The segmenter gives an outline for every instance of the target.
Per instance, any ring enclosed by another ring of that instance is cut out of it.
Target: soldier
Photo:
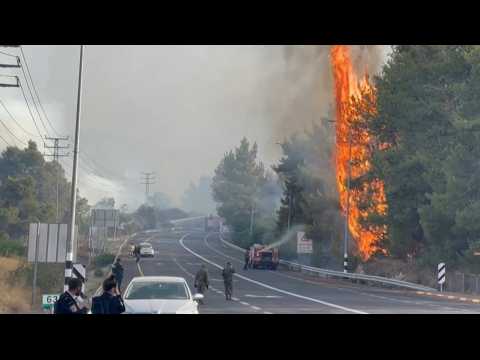
[[[233,289],[233,275],[235,271],[230,262],[227,262],[226,266],[222,271],[222,276],[224,280],[225,289],[225,293],[226,299],[227,301],[232,299]]]
[[[250,260],[250,251],[251,250],[247,249],[244,255],[245,264],[244,266],[244,270],[247,270],[249,266]]]
[[[124,269],[120,262],[121,259],[118,256],[112,266],[112,273],[115,277],[117,284],[119,293],[120,291],[121,293],[121,285],[123,278]]]
[[[63,293],[55,304],[54,307],[54,314],[87,314],[88,310],[87,306],[85,304],[77,302],[76,297],[79,297],[81,295],[82,287],[82,283],[79,279],[75,278],[70,278],[68,282],[68,290]]]
[[[204,294],[205,290],[208,289],[209,285],[208,273],[204,264],[202,264],[201,267],[197,273],[195,277],[194,287],[197,289],[198,293],[203,294]],[[199,303],[203,305],[203,300],[200,300]]]
[[[140,260],[140,247],[139,245],[135,245],[134,254],[136,258],[136,259],[137,264]]]

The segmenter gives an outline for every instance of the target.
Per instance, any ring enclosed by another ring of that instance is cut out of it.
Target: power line
[[[33,102],[33,104],[41,122],[45,131],[48,137],[50,135],[47,128],[44,123],[37,106],[35,99],[31,90],[23,65],[22,64],[21,68],[23,75],[24,78],[26,82],[27,88],[29,92]]]
[[[22,57],[24,62],[33,88],[38,100],[41,109],[46,119],[50,126],[57,135],[58,136],[59,134],[56,130],[55,128],[50,121],[44,109],[37,91],[32,77],[29,68],[25,55],[23,51],[23,47],[21,46],[20,45],[20,49]]]
[[[24,132],[30,137],[35,137],[37,136],[33,134],[26,130],[13,116],[7,108],[3,101],[0,98],[0,103],[10,117],[20,129]]]
[[[27,146],[27,143],[26,143],[22,140],[17,137],[6,125],[3,121],[3,120],[0,119],[0,122],[5,128],[12,136],[14,138],[17,140],[22,144],[26,146]]]
[[[38,133],[41,139],[43,139],[43,137],[35,120],[29,104],[26,96],[22,85],[18,78],[17,76],[17,78],[22,94],[26,104],[31,117],[34,123]]]
[[[0,135],[0,139],[4,141],[8,146],[11,146],[11,144],[7,141]]]
[[[146,187],[145,188],[146,201],[148,201],[149,193],[150,189],[150,185],[151,185],[155,183],[155,172],[146,172],[148,173],[143,173],[141,174],[145,177],[142,180],[146,181],[141,183],[142,185],[143,183]]]
[[[70,154],[60,153],[60,149],[65,149],[70,146],[60,146],[60,141],[67,141],[68,137],[59,138],[61,137],[52,138],[48,137],[44,140],[49,140],[54,142],[54,145],[52,146],[44,144],[44,147],[48,149],[53,149],[53,154],[46,154],[43,156],[52,156],[54,161],[58,161],[59,157],[65,157]],[[59,190],[59,172],[57,167],[56,180],[56,218],[58,223],[60,221],[59,214],[60,204],[59,206],[60,201]]]
[[[17,56],[12,54],[1,51],[0,52],[0,53],[7,56],[14,57],[16,58]]]
[[[104,177],[119,178],[118,174],[115,174],[115,172],[102,165],[91,157],[87,155],[87,154],[84,150],[83,153],[80,153],[81,157],[83,154],[84,158],[83,161],[86,163],[91,163],[90,167],[94,170],[95,168],[97,169],[101,169],[103,173],[104,172],[103,178]],[[124,176],[120,176],[120,177],[124,179]],[[104,176],[104,175],[108,175],[106,176]]]

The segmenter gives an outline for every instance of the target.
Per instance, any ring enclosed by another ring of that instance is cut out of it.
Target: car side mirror
[[[199,301],[204,299],[204,295],[202,294],[196,294],[193,296],[193,300],[195,301]]]

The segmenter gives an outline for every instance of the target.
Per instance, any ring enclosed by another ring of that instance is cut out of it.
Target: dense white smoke
[[[144,201],[144,187],[141,183],[141,171],[156,171],[156,181],[151,190],[168,194],[177,205],[191,181],[196,182],[201,176],[213,176],[213,171],[223,155],[239,143],[243,136],[258,143],[260,157],[268,166],[279,159],[280,147],[276,144],[295,131],[302,131],[328,114],[332,103],[332,82],[329,61],[329,46],[86,46],[80,153],[94,161],[82,160],[83,166],[80,170],[80,190],[93,203],[103,197],[114,196],[118,204],[127,203],[131,209]],[[58,131],[73,138],[79,46],[24,46],[32,75],[47,113]],[[358,46],[353,49],[358,58],[356,64],[376,71],[383,60],[385,47]],[[0,88],[0,96],[31,132],[36,131],[22,103],[21,94]]]

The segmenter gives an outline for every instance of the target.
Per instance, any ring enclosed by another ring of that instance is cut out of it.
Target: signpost
[[[305,232],[297,232],[297,253],[300,254],[312,254],[313,252],[313,244],[312,240],[308,239],[305,238]]]
[[[107,241],[108,228],[113,228],[113,241],[117,240],[116,239],[116,232],[119,222],[119,209],[92,209],[91,217],[92,219],[90,227],[90,233],[91,231],[90,240],[90,251],[95,254],[95,250],[103,251],[105,247],[106,239]],[[100,235],[102,231],[104,235]]]
[[[27,261],[34,264],[34,271],[32,285],[32,306],[35,305],[38,263],[65,263],[66,258],[67,232],[68,228],[67,224],[53,224],[31,223],[29,229],[29,234],[27,248]],[[77,235],[74,238],[73,258],[76,259],[77,251]],[[75,233],[78,230],[76,225]]]
[[[307,265],[311,265],[311,255],[313,252],[313,244],[312,240],[308,239],[305,238],[305,232],[297,232],[297,257],[299,262],[304,264]]]
[[[54,305],[56,301],[58,301],[60,294],[44,294],[42,297],[42,307],[44,310],[48,310],[52,312],[53,314]]]
[[[438,284],[440,284],[440,291],[443,292],[444,284],[446,280],[446,267],[445,263],[442,263],[438,264]]]

